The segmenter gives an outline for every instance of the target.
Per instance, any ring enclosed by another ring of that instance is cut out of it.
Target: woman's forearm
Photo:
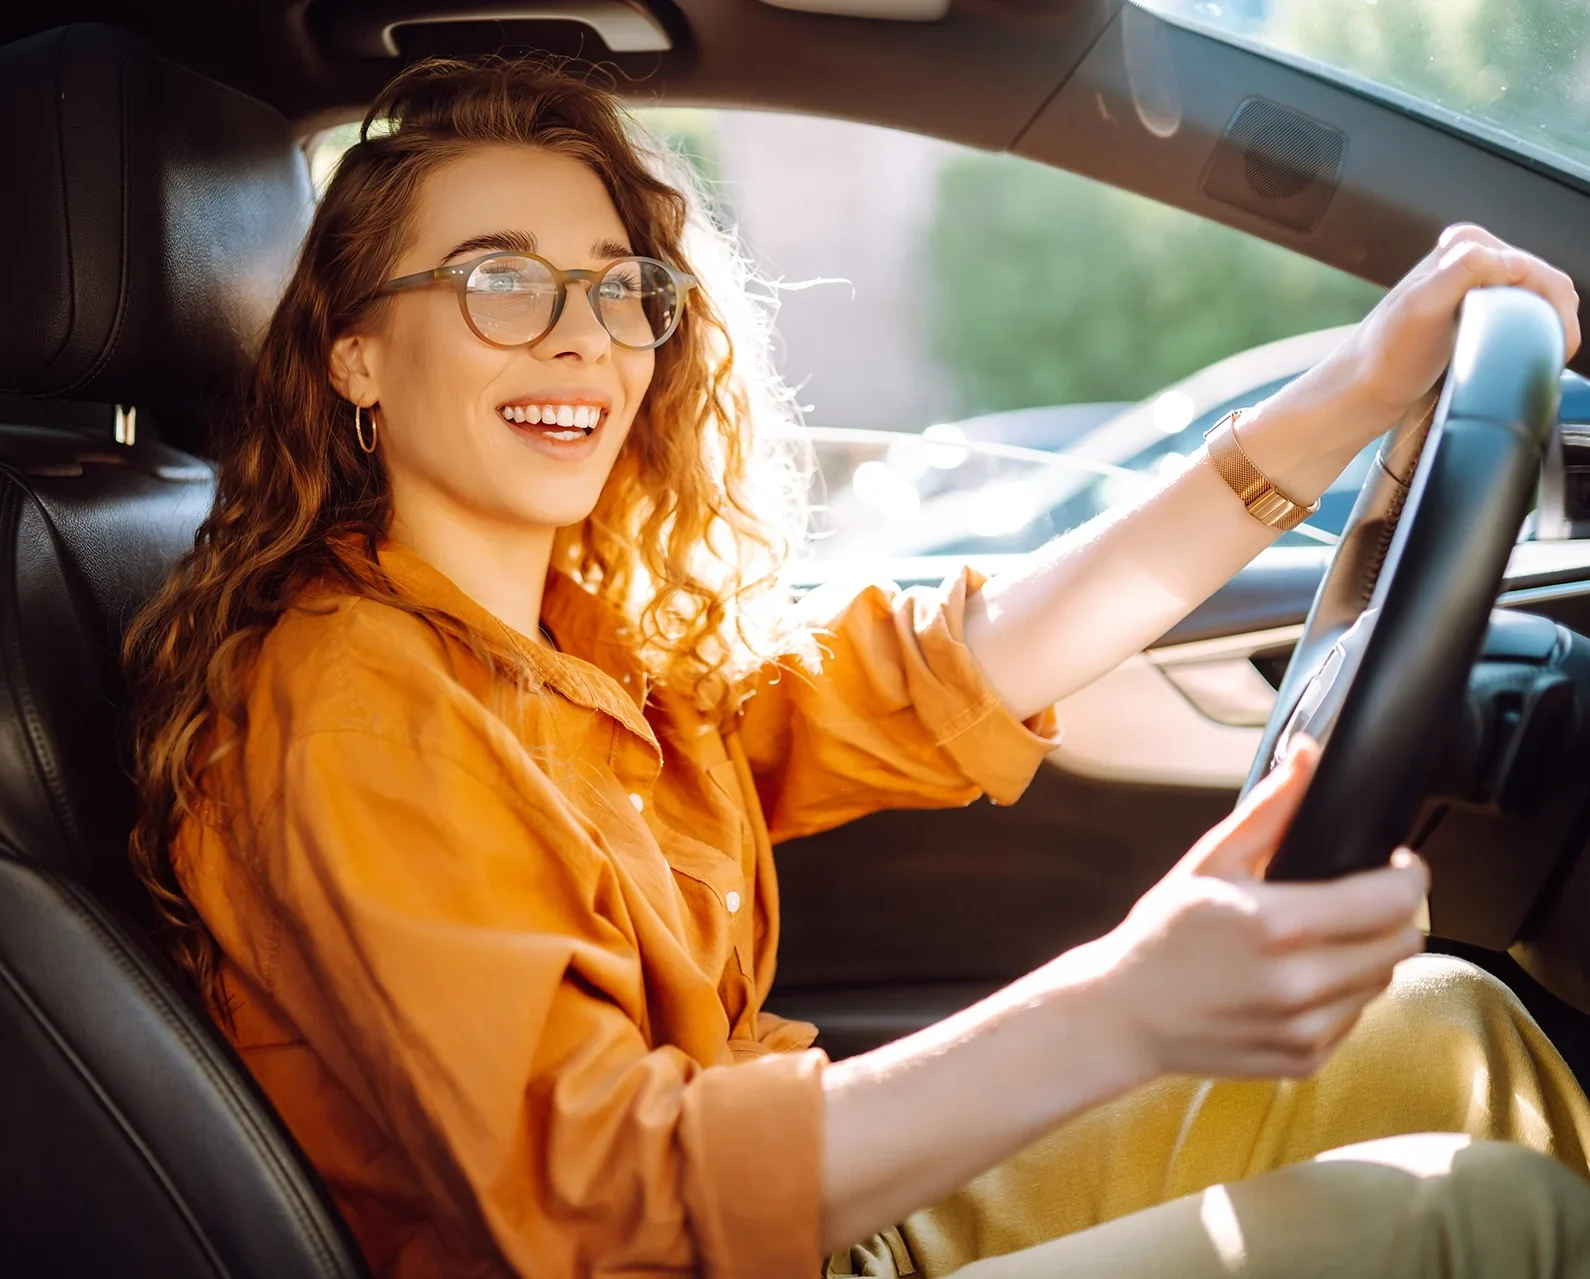
[[[835,1063],[825,1071],[826,1108],[823,1163],[824,1251],[837,1251],[945,1195],[1065,1119],[1147,1082],[1154,1072],[1132,1043],[1103,990],[1101,957],[1096,946],[1082,946],[966,1011],[908,1037],[862,1056]]]
[[[1088,683],[1155,639],[1216,589],[1269,542],[1273,533],[1250,517],[1202,455],[1188,470],[1129,512],[1109,515],[1041,551],[1022,569],[995,579],[968,603],[965,639],[998,692],[1016,713],[1029,716]],[[1509,285],[1530,289],[1551,304],[1560,318],[1570,356],[1579,346],[1578,296],[1569,276],[1471,224],[1449,227],[1438,243],[1322,363],[1278,392],[1239,424],[1238,436],[1253,464],[1294,501],[1312,502],[1360,448],[1414,411],[1428,397],[1451,357],[1461,301],[1472,288]]]
[[[1270,543],[1277,534],[1251,516],[1201,451],[1185,470],[1138,504],[1107,514],[1034,554],[1023,567],[992,579],[968,604],[965,639],[1002,699],[1020,716],[1029,716],[1096,679],[1167,631]],[[1391,425],[1345,406],[1322,366],[1242,417],[1238,426],[1242,446],[1256,466],[1290,497],[1305,504],[1314,501],[1366,442]]]

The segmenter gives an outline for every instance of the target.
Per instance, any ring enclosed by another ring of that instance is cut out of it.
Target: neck
[[[550,526],[490,525],[433,508],[401,512],[395,509],[389,535],[419,555],[504,624],[533,641],[540,642],[540,616],[544,589],[556,530]]]

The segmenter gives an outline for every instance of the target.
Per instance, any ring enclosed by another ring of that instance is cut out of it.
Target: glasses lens
[[[481,334],[491,341],[507,345],[527,343],[541,336],[551,325],[557,297],[556,283],[545,265],[532,258],[506,254],[481,263],[470,275],[466,288],[466,301],[471,319]]]
[[[629,346],[646,347],[656,344],[671,334],[678,320],[680,301],[679,290],[670,271],[659,263],[638,259],[626,259],[612,264],[598,282],[595,299],[602,322],[615,341]]]

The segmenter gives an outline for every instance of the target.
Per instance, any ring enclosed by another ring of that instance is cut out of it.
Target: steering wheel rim
[[[1323,745],[1317,770],[1266,875],[1273,879],[1324,879],[1383,864],[1415,820],[1437,753],[1435,737],[1460,701],[1520,527],[1529,510],[1546,446],[1556,422],[1565,343],[1559,319],[1545,300],[1518,287],[1472,290],[1461,307],[1454,355],[1425,436],[1422,422],[1409,424],[1386,439],[1316,595],[1243,793],[1274,767],[1276,750],[1288,733],[1306,731]]]

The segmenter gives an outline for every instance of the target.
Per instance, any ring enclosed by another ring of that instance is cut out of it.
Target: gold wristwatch
[[[1255,467],[1242,448],[1234,429],[1242,410],[1234,410],[1219,420],[1205,435],[1205,448],[1217,472],[1243,503],[1248,512],[1261,523],[1280,532],[1293,529],[1319,510],[1319,501],[1305,507],[1289,498]]]

